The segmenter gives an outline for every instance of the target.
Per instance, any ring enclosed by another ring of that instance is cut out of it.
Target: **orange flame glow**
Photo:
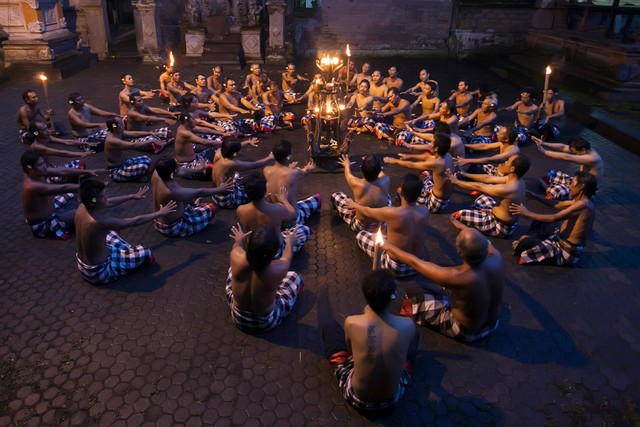
[[[375,244],[376,246],[380,246],[381,247],[384,243],[383,235],[381,231],[381,227],[380,226],[377,232],[376,231]]]

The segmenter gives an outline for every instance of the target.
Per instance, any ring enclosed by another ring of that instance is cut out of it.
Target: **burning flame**
[[[175,62],[174,57],[172,51],[170,51],[170,55],[169,56],[170,60],[169,65],[171,67],[173,67]]]
[[[340,104],[339,107],[340,110],[344,110],[345,109],[345,105],[344,104]]]
[[[326,102],[326,112],[328,113],[332,113],[333,111],[333,110],[332,106],[330,102]]]
[[[547,66],[546,69],[545,73],[548,75],[552,73],[552,70],[550,66]]]
[[[319,113],[320,110],[319,107],[315,107],[314,110],[315,113]]]
[[[338,64],[339,60],[337,57],[333,57],[331,60],[331,64],[336,65]]]
[[[384,242],[383,235],[381,231],[381,227],[380,226],[377,232],[376,231],[375,242],[375,246],[379,246],[379,247],[383,246]]]
[[[351,53],[350,48],[348,43],[347,45],[346,50],[346,54],[349,58],[351,55]]]
[[[43,73],[39,75],[39,77],[43,82],[47,80],[47,76]]]

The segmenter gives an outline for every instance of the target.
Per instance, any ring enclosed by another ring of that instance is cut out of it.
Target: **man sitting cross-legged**
[[[333,371],[344,399],[356,409],[374,412],[388,409],[399,403],[410,380],[417,351],[419,336],[414,323],[410,319],[394,314],[391,308],[396,297],[396,281],[390,270],[378,269],[366,276],[361,286],[367,303],[362,314],[347,317],[344,322],[344,330],[334,319],[323,325],[323,338],[326,356]]]
[[[482,174],[470,174],[461,172],[457,174],[478,182],[461,181],[451,171],[447,171],[447,176],[453,184],[466,189],[483,193],[475,201],[471,209],[465,209],[453,213],[452,218],[466,225],[477,229],[486,235],[503,238],[508,237],[514,232],[517,224],[517,215],[512,214],[509,210],[510,203],[521,203],[525,200],[526,186],[523,177],[530,167],[530,160],[525,155],[517,155],[509,158],[507,162],[500,164],[497,169],[499,176],[494,176]],[[498,197],[502,199],[499,204],[491,197]]]
[[[42,154],[29,150],[21,155],[21,163],[24,174],[22,185],[22,199],[23,209],[26,221],[34,236],[39,238],[56,237],[65,241],[73,228],[73,220],[76,210],[70,209],[67,205],[70,199],[75,199],[75,193],[78,189],[78,184],[73,183],[59,184],[47,182],[47,176],[78,177],[82,175],[94,175],[99,171],[68,168],[49,168]],[[55,196],[54,201],[51,200],[51,196]]]
[[[431,213],[438,213],[448,205],[453,189],[451,182],[445,176],[445,171],[453,169],[454,165],[452,157],[448,152],[451,144],[451,137],[445,134],[435,134],[432,145],[432,156],[429,156],[419,161],[402,160],[390,157],[385,157],[383,161],[387,164],[396,164],[405,167],[419,170],[423,172],[424,179],[422,192],[417,203],[425,204]]]
[[[400,249],[387,240],[383,245],[383,249],[395,258],[417,270],[423,276],[449,291],[449,295],[426,293],[422,290],[417,291],[407,287],[407,296],[412,299],[412,311],[414,319],[419,325],[430,327],[445,335],[464,342],[473,342],[484,338],[497,329],[499,321],[499,313],[505,281],[505,273],[500,253],[493,246],[480,232],[463,225],[454,220],[454,225],[461,229],[456,239],[456,249],[464,262],[459,266],[443,267],[420,259],[414,255]]]
[[[251,231],[265,225],[273,227],[275,231],[281,232],[284,223],[293,223],[295,226],[296,213],[294,205],[290,204],[287,187],[281,186],[278,192],[270,195],[274,202],[267,201],[267,182],[264,176],[261,172],[253,172],[247,178],[247,182],[245,188],[248,203],[238,206],[237,210],[237,214],[240,225],[247,231]],[[295,245],[293,249],[294,252],[301,250],[311,234],[309,227],[305,225],[298,225],[297,230]],[[286,228],[282,233],[283,237],[281,243],[284,244],[288,231]],[[279,257],[284,249],[283,245],[281,249],[275,256]]]
[[[281,258],[273,259],[280,248],[280,233],[270,226],[262,226],[250,232],[244,232],[239,224],[232,228],[231,237],[235,240],[230,256],[230,266],[225,288],[228,302],[231,308],[231,318],[238,328],[247,333],[257,333],[269,331],[279,325],[291,311],[303,286],[303,280],[297,272],[289,270],[291,264],[296,237],[296,227],[292,228],[286,239],[286,248]]]
[[[153,262],[154,258],[150,250],[140,245],[132,246],[121,238],[114,230],[120,230],[148,223],[175,211],[176,204],[173,200],[155,212],[128,218],[115,217],[104,214],[104,210],[113,207],[130,200],[139,200],[145,197],[148,187],[141,188],[137,193],[122,196],[107,198],[105,191],[105,184],[97,179],[89,178],[81,182],[79,193],[81,203],[75,215],[75,223],[77,239],[77,266],[84,279],[94,285],[101,285],[106,284],[126,275],[138,268]]]
[[[264,169],[264,175],[267,180],[267,192],[273,195],[278,194],[280,187],[286,187],[288,192],[288,198],[289,202],[294,208],[296,212],[296,218],[295,223],[304,224],[309,217],[320,209],[321,203],[321,197],[319,193],[302,200],[297,200],[299,182],[302,178],[309,175],[315,168],[315,164],[311,160],[307,165],[302,168],[296,167],[297,162],[292,162],[292,143],[283,139],[274,145],[272,152],[276,161],[273,166],[266,166]],[[291,226],[294,222],[285,222],[285,226]]]
[[[513,243],[514,255],[520,255],[520,264],[529,264],[550,261],[558,265],[574,265],[579,261],[592,228],[595,217],[595,205],[592,200],[597,190],[597,178],[587,172],[577,172],[570,183],[570,196],[572,200],[562,201],[550,200],[537,196],[533,197],[539,201],[558,210],[556,214],[539,214],[529,210],[521,204],[512,204],[510,209],[513,213],[534,219],[529,229],[522,237]],[[550,224],[562,220],[559,229]]]
[[[102,146],[107,135],[106,124],[98,122],[92,122],[92,116],[107,117],[118,117],[119,114],[103,110],[85,102],[81,94],[77,92],[72,92],[68,97],[68,101],[71,106],[68,112],[68,119],[72,129],[72,135],[81,141],[88,142],[97,142]]]
[[[382,171],[382,166],[376,157],[372,155],[366,156],[362,162],[361,168],[364,178],[358,178],[351,173],[351,163],[348,155],[344,155],[339,158],[338,163],[343,166],[346,180],[353,193],[354,200],[361,205],[376,208],[391,205],[391,200],[389,196],[389,187],[390,179]],[[346,206],[348,197],[344,192],[340,191],[332,194],[331,199],[333,205],[337,210],[340,216],[350,227],[354,231],[370,230],[380,225],[371,218]]]
[[[424,256],[425,252],[424,243],[426,238],[429,214],[425,206],[416,204],[422,190],[422,182],[418,176],[409,174],[404,177],[401,187],[401,206],[397,207],[390,206],[378,208],[372,208],[361,205],[349,199],[346,203],[347,207],[376,220],[387,223],[387,233],[389,241],[393,244],[420,258]],[[381,258],[381,267],[390,269],[397,277],[402,278],[417,274],[413,268],[396,260],[388,253],[383,251]],[[360,231],[356,237],[358,246],[373,259],[375,249],[373,232],[367,231]]]
[[[134,93],[130,95],[130,102],[131,106],[127,113],[126,127],[127,131],[145,131],[147,123],[158,123],[162,122],[170,126],[174,124],[178,113],[172,113],[162,109],[145,105],[142,96],[138,93]],[[154,136],[167,144],[171,143],[173,138],[172,134],[168,127],[161,127],[153,130]]]
[[[124,159],[123,152],[129,150],[147,151],[152,148],[156,140],[152,138],[143,138],[138,141],[127,141],[123,139],[124,135],[124,126],[120,117],[107,119],[108,134],[105,140],[104,152],[108,170],[114,182],[140,181],[145,182],[149,180],[151,172],[151,158],[145,155]]]
[[[518,133],[514,125],[509,124],[504,126],[500,126],[497,135],[497,142],[482,143],[474,144],[465,144],[465,147],[473,151],[485,151],[498,149],[499,153],[491,156],[475,158],[459,158],[455,161],[463,168],[472,165],[481,165],[483,171],[491,175],[497,175],[497,169],[494,163],[501,163],[505,162],[511,157],[520,153],[518,142]]]
[[[264,167],[269,162],[273,159],[273,152],[261,159],[254,161],[244,161],[236,159],[242,148],[242,143],[237,140],[226,139],[222,144],[220,150],[220,156],[213,165],[212,170],[212,177],[213,185],[219,185],[232,177],[234,185],[233,190],[225,194],[218,194],[214,195],[214,202],[220,207],[234,209],[240,205],[246,203],[247,199],[244,187],[244,181],[239,172],[244,172]]]
[[[162,234],[169,237],[186,237],[204,230],[213,219],[217,209],[213,203],[202,202],[198,199],[193,202],[196,198],[212,196],[219,193],[227,192],[233,188],[233,183],[231,179],[214,188],[191,188],[183,187],[174,180],[174,174],[178,169],[178,165],[175,159],[164,157],[157,161],[155,172],[152,177],[152,187],[154,211],[158,210],[163,206],[173,200],[177,203],[175,211],[162,217],[154,219],[154,227]]]

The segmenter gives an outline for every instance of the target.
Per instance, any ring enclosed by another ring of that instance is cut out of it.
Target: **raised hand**
[[[149,186],[142,186],[144,187],[140,187],[137,193],[132,194],[133,199],[138,199],[136,200],[142,199],[146,197],[146,194],[149,190]]]

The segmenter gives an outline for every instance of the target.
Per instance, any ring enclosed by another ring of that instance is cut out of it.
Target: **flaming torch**
[[[382,236],[381,226],[376,233],[374,249],[373,261],[372,270],[376,270],[381,268],[381,257],[382,247],[384,243],[383,234]]]
[[[48,113],[51,110],[49,101],[48,92],[48,87],[47,80],[48,80],[47,76],[43,73],[38,76],[41,80],[43,88],[43,92],[45,99],[47,110]]]
[[[348,43],[346,47],[347,63],[347,77],[346,82],[347,90],[348,92],[348,89],[350,81],[350,61],[351,53],[350,48]]]
[[[170,51],[169,58],[169,67],[173,67],[175,62],[174,57],[172,51]]]
[[[547,92],[549,85],[550,75],[552,71],[551,67],[549,66],[547,66],[545,72],[544,90],[543,93],[543,100],[546,100]]]

